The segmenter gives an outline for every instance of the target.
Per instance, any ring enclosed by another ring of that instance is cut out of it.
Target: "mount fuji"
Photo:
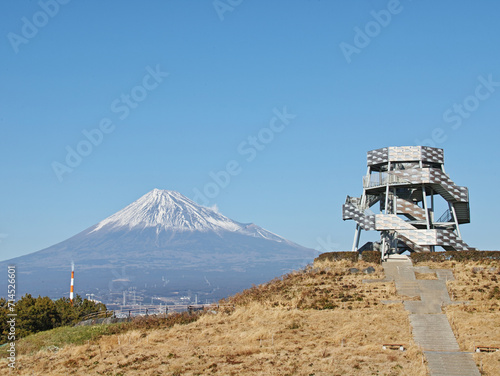
[[[188,295],[194,293],[207,300],[215,300],[256,284],[264,282],[312,261],[317,252],[287,240],[254,224],[244,224],[226,217],[212,209],[201,206],[177,192],[154,189],[123,209],[69,239],[40,251],[6,261],[0,263],[0,270],[5,270],[7,265],[17,264],[17,288],[18,296],[26,293],[46,295],[57,298],[68,294],[71,263],[75,263],[75,292],[82,294],[93,293],[109,302],[115,294],[120,296],[123,291],[132,289],[140,291],[145,300],[155,296]],[[1,291],[7,291],[2,280],[0,284]]]

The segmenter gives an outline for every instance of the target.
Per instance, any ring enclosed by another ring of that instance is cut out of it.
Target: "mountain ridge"
[[[133,286],[146,286],[151,295],[167,293],[184,289],[188,290],[207,289],[205,278],[210,278],[213,285],[220,289],[219,297],[264,281],[311,262],[317,252],[294,243],[252,223],[241,223],[224,216],[212,209],[200,206],[178,192],[154,189],[109,217],[73,236],[52,246],[24,256],[0,262],[0,267],[14,262],[19,265],[20,292],[35,292],[56,297],[67,293],[67,275],[71,262],[75,262],[77,286],[82,290],[107,290],[111,294]],[[112,281],[128,279],[128,284],[117,284]],[[164,286],[163,280],[170,280],[169,286]],[[154,292],[150,286],[157,286]]]
[[[288,242],[287,240],[252,223],[243,223],[235,221],[210,208],[201,206],[178,192],[169,190],[163,190],[155,188],[129,205],[95,225],[90,232],[98,231],[103,228],[114,229],[125,227],[130,229],[135,227],[139,228],[156,227],[158,232],[162,230],[171,231],[227,231],[244,233],[252,236],[261,237],[280,242]]]

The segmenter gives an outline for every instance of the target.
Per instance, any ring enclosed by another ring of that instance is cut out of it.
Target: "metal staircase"
[[[363,193],[361,197],[348,197],[343,207],[343,219],[356,221],[356,229],[353,247],[354,252],[358,249],[361,230],[369,231],[374,230],[381,232],[381,249],[383,255],[401,253],[405,251],[424,252],[434,251],[436,246],[440,246],[446,250],[467,250],[471,249],[461,238],[459,224],[470,223],[469,197],[467,188],[456,185],[444,171],[444,158],[442,149],[420,146],[411,146],[407,147],[390,147],[369,151],[367,157],[368,173],[363,179]],[[440,197],[450,208],[434,221],[435,201]],[[375,214],[376,203],[379,203],[379,214]]]

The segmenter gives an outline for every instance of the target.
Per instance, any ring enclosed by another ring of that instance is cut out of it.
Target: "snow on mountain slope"
[[[161,227],[167,229],[172,229],[182,231],[198,231],[221,230],[236,231],[242,228],[242,225],[210,209],[201,206],[177,192],[173,191],[154,189],[123,209],[97,224],[96,228],[92,231],[97,231],[105,227],[111,228],[120,227],[129,227],[127,228],[139,227],[143,228],[150,227]]]
[[[154,189],[123,209],[112,215],[99,223],[92,229],[90,233],[106,230],[141,228],[156,227],[158,232],[162,230],[177,231],[199,231],[203,232],[212,231],[218,232],[223,231],[238,232],[243,234],[280,242],[286,240],[253,224],[243,224],[230,219],[209,208],[201,206],[179,193],[174,191]]]

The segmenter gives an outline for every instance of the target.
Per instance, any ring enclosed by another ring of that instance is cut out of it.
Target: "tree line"
[[[88,314],[107,311],[104,303],[99,303],[86,299],[77,294],[72,305],[69,298],[61,298],[55,301],[46,296],[35,298],[28,293],[15,303],[15,308],[13,312],[9,310],[7,299],[0,298],[0,344],[8,342],[8,335],[10,328],[8,321],[14,316],[7,315],[15,313],[15,321],[16,339],[24,337],[28,335],[62,326],[73,325],[79,322]]]

